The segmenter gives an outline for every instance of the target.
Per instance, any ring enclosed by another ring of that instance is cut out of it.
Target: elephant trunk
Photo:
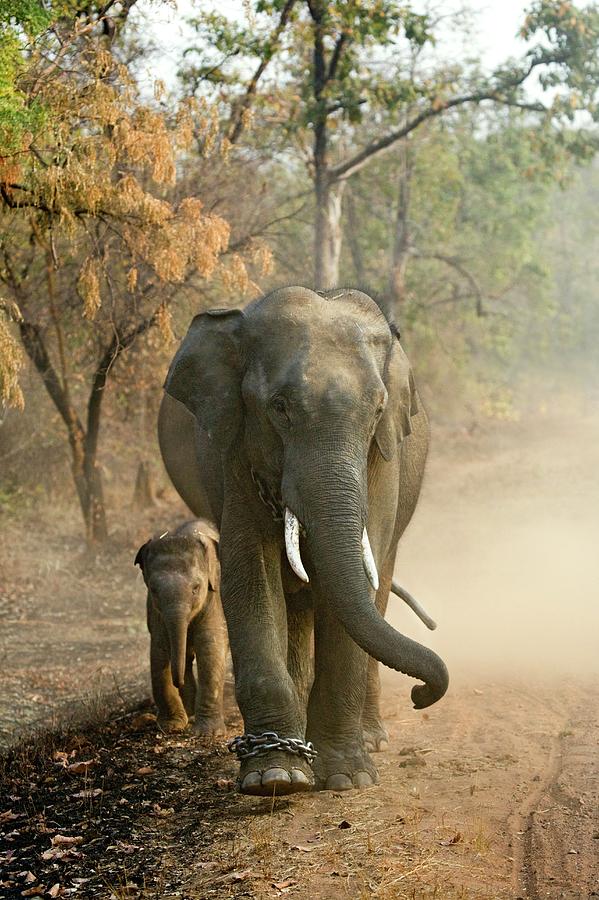
[[[366,481],[365,465],[348,466],[347,455],[341,456],[331,465],[330,458],[324,467],[319,460],[318,466],[326,469],[329,484],[323,487],[323,476],[303,480],[302,488],[294,492],[307,533],[306,538],[312,570],[308,574],[351,638],[371,656],[391,668],[425,682],[412,688],[412,698],[415,708],[424,708],[439,700],[447,690],[448,674],[445,664],[433,651],[395,630],[383,617],[375,606],[364,563],[363,540]]]
[[[170,613],[166,621],[167,633],[169,638],[170,648],[170,656],[172,680],[175,688],[183,688],[185,677],[187,642],[187,617],[184,611],[177,610]]]

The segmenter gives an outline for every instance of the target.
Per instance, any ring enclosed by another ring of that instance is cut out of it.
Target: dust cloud
[[[419,508],[400,545],[395,572],[401,582],[421,601],[439,625],[436,633],[428,632],[396,598],[391,601],[388,617],[393,624],[439,652],[448,664],[451,675],[579,678],[599,674],[599,410],[592,416],[576,400],[551,413],[537,414],[458,439],[433,428],[433,447]]]

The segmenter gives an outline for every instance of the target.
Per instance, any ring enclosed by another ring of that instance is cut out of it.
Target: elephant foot
[[[331,745],[321,741],[317,745],[314,739],[314,743],[318,750],[319,754],[314,764],[317,790],[325,790],[342,791],[370,786],[378,783],[378,773],[365,747],[361,741],[354,744],[348,743]]]
[[[380,721],[373,723],[363,723],[363,734],[364,746],[368,752],[381,752],[387,750],[389,745],[389,734]]]
[[[196,734],[210,737],[216,739],[225,737],[226,732],[226,726],[222,716],[215,716],[213,717],[196,715],[193,726],[193,730]]]
[[[311,767],[307,761],[292,754],[274,751],[263,756],[253,757],[242,761],[238,781],[240,793],[257,796],[279,796],[301,792],[311,791],[314,786],[314,777]]]
[[[188,716],[183,712],[182,714],[174,715],[164,715],[159,713],[157,717],[157,724],[161,731],[168,733],[184,731],[187,727],[188,723]]]

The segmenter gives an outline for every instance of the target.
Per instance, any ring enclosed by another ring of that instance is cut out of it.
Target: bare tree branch
[[[459,298],[451,298],[451,303],[456,299],[463,299],[466,297],[472,296],[476,298],[476,310],[477,316],[482,317],[486,315],[483,305],[483,293],[481,288],[474,276],[457,257],[433,253],[425,254],[427,253],[412,252],[413,258],[424,259],[433,259],[442,262],[455,270],[467,281],[471,288],[471,294],[465,295],[460,295]],[[435,305],[439,305],[440,301]]]
[[[406,122],[403,126],[370,143],[352,158],[329,168],[329,178],[331,183],[350,177],[365,166],[375,156],[387,150],[427,120],[434,118],[451,109],[470,103],[480,103],[486,100],[492,100],[497,103],[538,112],[546,112],[547,108],[541,103],[526,103],[510,97],[506,93],[521,85],[538,65],[544,65],[550,62],[560,62],[564,59],[559,54],[549,59],[545,58],[532,60],[529,66],[517,77],[498,86],[463,95],[431,105]]]
[[[247,87],[244,96],[234,109],[229,126],[227,137],[231,143],[235,143],[243,130],[243,115],[250,108],[257,90],[258,83],[274,54],[272,53],[262,58]],[[278,24],[273,31],[269,42],[274,49],[287,25],[296,0],[287,0],[280,16]]]

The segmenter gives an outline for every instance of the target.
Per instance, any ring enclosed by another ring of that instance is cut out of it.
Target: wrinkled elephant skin
[[[240,789],[251,794],[291,793],[313,787],[340,790],[374,784],[378,775],[368,751],[386,747],[387,735],[380,717],[377,660],[423,682],[411,690],[417,709],[438,701],[448,687],[447,669],[436,653],[395,631],[384,619],[398,540],[411,517],[418,498],[428,446],[428,425],[399,336],[369,296],[351,289],[317,293],[299,286],[277,290],[240,310],[212,310],[195,317],[169,369],[159,420],[160,450],[173,483],[194,514],[208,518],[219,527],[223,601],[235,673],[237,699],[248,735],[274,732],[281,738],[300,738],[312,742],[318,753],[314,763],[282,746],[241,760]],[[312,628],[314,632],[314,667],[311,662]]]
[[[215,737],[224,735],[223,694],[226,652],[226,630],[220,599],[220,568],[217,549],[218,533],[208,521],[195,520],[185,524],[172,533],[167,532],[149,541],[139,549],[135,561],[141,567],[147,588],[147,623],[150,634],[150,662],[153,696],[158,709],[158,725],[165,731],[179,731],[185,729],[190,717],[194,716],[194,731]],[[192,667],[195,657],[198,679],[197,684]]]

